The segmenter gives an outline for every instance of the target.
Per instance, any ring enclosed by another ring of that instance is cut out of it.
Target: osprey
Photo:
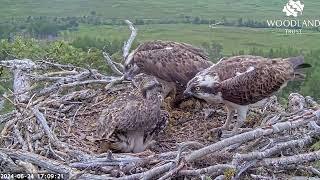
[[[246,117],[249,105],[261,102],[263,100],[271,96],[287,84],[288,81],[299,78],[304,77],[304,75],[301,71],[301,69],[311,67],[310,63],[305,65],[303,56],[284,59],[269,59],[257,56],[236,56],[222,61],[199,73],[191,80],[189,81],[184,94],[188,96],[194,96],[210,103],[223,103],[226,105],[228,113],[227,119],[223,127],[224,128],[229,128],[230,122],[234,115],[235,111],[237,111],[237,122],[234,127],[234,131],[241,127]]]
[[[129,90],[121,94],[102,112],[98,121],[98,128],[97,132],[99,137],[99,142],[104,141],[103,143],[110,149],[122,152],[133,152],[135,153],[144,151],[147,148],[154,142],[152,138],[165,128],[169,117],[168,112],[160,109],[161,104],[163,99],[161,94],[162,90],[161,84],[152,76],[143,74],[139,74],[133,79],[133,83],[137,88],[133,89],[136,91]]]
[[[125,68],[125,79],[131,80],[136,74],[143,73],[155,76],[158,80],[163,86],[165,98],[171,92],[174,96],[174,104],[177,105],[184,99],[183,92],[189,80],[195,76],[198,72],[207,68],[211,66],[212,64],[204,51],[198,48],[196,48],[188,44],[169,41],[162,41],[158,40],[141,44],[138,48],[131,53],[124,64]]]

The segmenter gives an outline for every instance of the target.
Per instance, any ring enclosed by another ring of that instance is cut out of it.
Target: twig
[[[210,166],[205,168],[193,170],[182,170],[177,174],[180,176],[199,176],[203,175],[203,174],[216,176],[221,174],[227,169],[236,169],[236,167],[232,165],[228,164],[217,164],[219,165]]]
[[[108,91],[114,86],[117,84],[119,84],[123,82],[124,78],[123,75],[120,79],[116,79],[112,81],[107,85],[106,84],[105,90]]]
[[[316,113],[310,116],[306,115],[310,112],[307,112],[305,116],[295,121],[289,122],[283,122],[273,125],[269,128],[264,129],[258,128],[254,130],[231,137],[223,140],[211,145],[195,151],[186,157],[187,162],[191,162],[206,155],[227,147],[234,144],[247,142],[263,136],[264,136],[277,133],[282,132],[285,130],[292,129],[305,125],[316,118],[316,116],[315,118]]]
[[[46,67],[47,65],[47,69],[48,67],[52,67],[59,68],[61,70],[65,71],[65,69],[72,70],[85,70],[84,68],[78,67],[70,64],[66,65],[59,64],[43,60],[36,60],[38,61],[34,61],[40,65],[37,66]],[[46,65],[46,66],[42,66],[45,65]]]
[[[320,177],[320,171],[315,168],[311,166],[303,167],[305,166],[299,166],[299,168],[306,170],[314,174],[319,177]]]
[[[50,141],[56,146],[61,147],[65,147],[65,145],[59,141],[59,140],[56,136],[52,131],[48,125],[47,121],[43,114],[39,111],[37,107],[33,108],[32,109],[33,113],[35,114],[36,118],[38,121],[38,122],[42,127],[44,131],[49,138]]]
[[[295,164],[300,164],[304,163],[309,162],[320,160],[320,151],[316,151],[314,152],[313,152],[301,154],[291,156],[276,158],[269,158],[263,159],[256,164],[257,167],[261,166],[268,167],[272,166],[273,167],[284,168],[290,165]]]
[[[112,70],[114,73],[120,76],[123,76],[123,74],[114,64],[114,63],[108,54],[109,53],[103,52],[103,55],[108,65]]]
[[[125,20],[125,22],[129,27],[130,31],[131,29],[131,34],[128,40],[128,41],[125,42],[123,48],[123,59],[125,60],[127,57],[131,48],[133,42],[137,34],[137,30],[133,25],[133,23],[128,20]]]
[[[0,134],[0,139],[2,139],[7,133],[11,126],[14,126],[15,124],[18,120],[17,118],[14,118],[6,122]]]
[[[34,174],[38,173],[38,171],[36,167],[30,163],[18,160],[17,163],[20,167],[21,165],[25,171],[29,173]]]
[[[71,87],[84,85],[91,84],[110,84],[108,83],[112,82],[118,78],[114,78],[113,80],[113,78],[109,80],[102,79],[96,80],[90,80],[78,82],[75,82],[61,85],[60,87],[63,88],[67,88]]]
[[[8,112],[10,113],[0,115],[0,124],[1,124],[5,123],[11,119],[16,115],[16,111],[15,110],[11,112]]]
[[[185,162],[182,161],[178,166],[168,172],[163,176],[160,178],[158,179],[160,180],[164,180],[175,177],[175,173],[176,174],[185,166]]]
[[[239,165],[240,162],[245,161],[249,161],[257,159],[261,159],[269,157],[277,153],[286,148],[291,147],[299,146],[302,147],[312,142],[312,138],[309,136],[307,136],[303,138],[298,140],[294,140],[277,144],[273,147],[261,152],[251,152],[247,154],[236,154],[233,160],[233,164],[236,166]]]
[[[143,161],[143,159],[135,157],[119,157],[115,159],[111,159],[107,157],[108,158],[96,158],[84,161],[85,162],[76,162],[69,164],[69,166],[74,168],[81,169],[88,169],[100,167],[109,166],[124,166],[128,165],[133,166],[131,165],[139,163]]]
[[[272,177],[268,177],[260,175],[250,174],[251,178],[259,180],[273,180],[273,178]]]
[[[173,164],[173,162],[170,162],[163,165],[162,166],[156,167],[145,172],[131,175],[119,178],[117,179],[122,180],[131,180],[140,179],[147,180],[151,179],[156,176],[164,173],[168,171]]]
[[[0,157],[1,167],[4,167],[4,171],[5,169],[8,172],[12,172],[10,173],[16,172],[20,172],[22,170],[18,165],[13,162],[13,161],[7,154],[3,153],[0,150]]]
[[[84,71],[76,75],[72,76],[64,77],[60,79],[60,80],[48,87],[44,89],[42,89],[38,94],[37,92],[37,96],[48,95],[55,91],[59,90],[60,89],[62,85],[71,83],[75,82],[79,81],[78,82],[91,76],[92,75],[90,71],[86,70],[88,71]]]
[[[0,153],[6,154],[7,155],[12,158],[22,161],[26,162],[31,163],[47,170],[51,172],[59,173],[67,175],[68,177],[76,174],[79,173],[78,171],[62,164],[57,161],[52,160],[45,157],[28,152],[19,150],[15,150],[3,148],[0,148]]]
[[[13,130],[14,128],[14,133],[18,141],[22,146],[23,151],[24,150],[27,150],[28,148],[28,147],[19,130],[18,129],[17,125],[14,125]]]

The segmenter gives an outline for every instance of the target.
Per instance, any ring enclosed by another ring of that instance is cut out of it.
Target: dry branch
[[[230,169],[236,169],[236,167],[232,165],[226,164],[217,164],[219,165],[210,166],[205,168],[193,170],[182,170],[179,172],[179,176],[196,176],[207,175],[211,175],[216,176],[222,174],[225,170]]]
[[[43,114],[44,113],[41,113],[37,107],[36,107],[32,109],[33,112],[36,117],[36,118],[38,122],[42,127],[45,133],[48,137],[51,143],[53,143],[55,146],[60,147],[65,147],[65,145],[61,143],[54,133],[52,131],[49,126],[45,117]]]
[[[124,43],[123,50],[123,59],[125,60],[129,54],[129,52],[131,48],[133,42],[137,34],[137,29],[134,27],[132,22],[128,20],[125,20],[125,22],[129,27],[130,31],[131,29],[131,34],[128,40]]]
[[[32,61],[28,59],[19,60],[15,59],[16,60],[0,61],[0,65],[2,65],[10,68],[14,78],[13,87],[14,94],[16,94],[15,98],[15,102],[26,102],[30,98],[30,94],[28,92],[31,86],[30,83],[30,79],[28,75],[27,74],[33,70],[35,67],[36,69],[36,64]]]
[[[236,154],[234,158],[234,162],[232,164],[238,165],[240,162],[245,161],[249,161],[257,159],[263,159],[271,156],[275,154],[280,152],[281,150],[298,146],[303,147],[306,145],[311,143],[312,142],[312,138],[309,136],[303,138],[298,140],[294,140],[277,144],[273,147],[264,151],[260,152],[251,152],[247,154]]]
[[[320,160],[320,151],[314,151],[316,152],[305,153],[291,156],[276,158],[267,158],[262,160],[255,165],[258,166],[268,166],[280,168],[284,168],[288,166],[293,164],[297,165],[302,164],[307,162],[311,162],[315,161]]]
[[[51,172],[64,174],[68,176],[68,177],[76,175],[78,173],[80,173],[75,169],[73,169],[57,161],[52,160],[29,152],[17,150],[12,150],[1,148],[0,149],[0,153],[5,154],[11,158],[18,159],[18,160],[26,162],[31,163]]]
[[[124,75],[123,74],[115,65],[110,56],[105,52],[103,52],[103,55],[108,65],[112,70],[113,72],[120,76]]]
[[[274,133],[277,133],[296,128],[307,124],[311,121],[313,121],[317,119],[317,114],[319,114],[320,110],[318,110],[318,111],[314,113],[309,111],[304,114],[304,116],[300,117],[296,121],[286,122],[277,123],[277,124],[271,126],[271,128],[261,129],[263,128],[258,128],[252,131],[233,136],[233,137],[228,138],[206,147],[195,151],[186,157],[187,162],[191,162],[194,160],[202,157],[208,154],[215,152],[231,145],[234,144],[242,143],[250,141],[263,136],[270,135]]]

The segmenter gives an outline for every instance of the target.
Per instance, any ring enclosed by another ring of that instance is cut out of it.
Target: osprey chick
[[[101,113],[98,123],[98,135],[101,140],[106,140],[108,148],[116,151],[125,152],[133,152],[135,153],[144,151],[147,148],[155,141],[151,140],[162,130],[166,127],[169,116],[167,112],[160,109],[161,104],[163,99],[161,94],[162,90],[161,84],[152,76],[143,74],[139,74],[133,79],[133,83],[139,92],[126,92],[122,94]]]
[[[234,127],[234,131],[241,127],[246,117],[249,105],[257,103],[271,96],[287,84],[288,81],[295,79],[295,77],[304,77],[304,75],[301,71],[301,69],[311,67],[311,65],[304,63],[304,58],[300,56],[286,59],[268,59],[257,56],[236,56],[220,62],[203,71],[198,73],[192,80],[190,80],[184,93],[185,95],[192,96],[202,99],[210,103],[223,103],[227,106],[228,116],[223,128],[228,128],[236,110],[237,112],[237,122]]]
[[[188,44],[169,41],[162,41],[158,40],[156,41],[147,42],[142,44],[135,50],[129,55],[125,63],[125,79],[131,80],[134,76],[140,73],[143,73],[155,76],[163,86],[164,90],[164,96],[167,96],[171,92],[174,96],[174,104],[177,105],[183,100],[183,92],[189,80],[195,76],[198,72],[207,68],[213,64],[209,60],[208,56],[200,49],[194,47]]]

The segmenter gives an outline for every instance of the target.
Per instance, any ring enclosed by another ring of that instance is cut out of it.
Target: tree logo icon
[[[286,15],[286,16],[290,16],[297,17],[299,13],[301,15],[302,15],[304,7],[304,3],[303,5],[300,0],[296,1],[292,0],[289,0],[289,1],[284,7],[282,11],[287,14]]]

